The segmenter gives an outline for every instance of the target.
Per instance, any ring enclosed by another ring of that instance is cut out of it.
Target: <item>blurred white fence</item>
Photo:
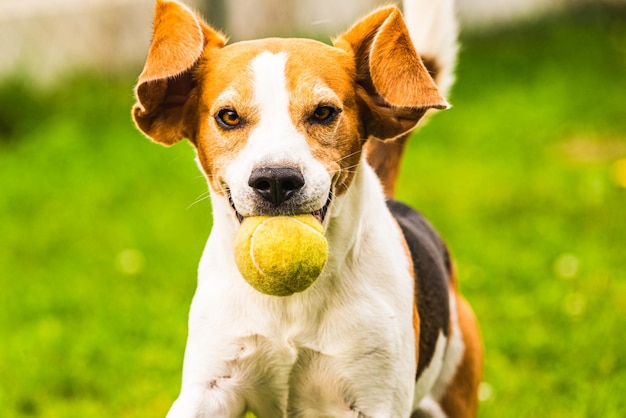
[[[111,71],[140,65],[146,53],[151,34],[154,0],[0,0],[0,77],[19,72],[45,82],[53,79],[59,74],[75,68]],[[212,4],[228,33],[234,40],[265,36],[316,36],[326,38],[342,30],[357,18],[378,5],[390,2],[383,0],[182,0],[187,4],[209,10]],[[462,24],[473,26],[505,21],[586,0],[457,0]],[[209,13],[208,22],[216,21]]]
[[[58,74],[75,68],[114,71],[139,62],[145,57],[150,39],[154,4],[154,0],[0,0],[0,77],[19,72],[44,82],[53,80]]]
[[[357,18],[378,6],[393,3],[401,3],[402,0],[265,0],[232,0],[226,2],[227,27],[235,34],[237,39],[247,39],[261,36],[284,35],[305,35],[323,37],[336,34],[349,25]],[[581,2],[586,0],[457,0],[457,11],[463,25],[474,27],[506,22],[543,13],[547,11]],[[260,2],[263,6],[259,7]]]

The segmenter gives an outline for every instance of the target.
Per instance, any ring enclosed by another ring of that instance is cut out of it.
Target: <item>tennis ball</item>
[[[237,266],[244,279],[258,291],[268,295],[285,296],[306,290],[320,275],[328,257],[328,244],[324,236],[323,227],[313,215],[297,215],[293,216],[257,216],[245,218],[239,228],[235,242],[235,258]]]

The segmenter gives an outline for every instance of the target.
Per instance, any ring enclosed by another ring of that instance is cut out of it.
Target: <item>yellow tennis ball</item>
[[[258,291],[269,295],[286,296],[306,290],[321,274],[328,256],[328,245],[321,223],[312,215],[296,215],[294,216],[258,216],[245,218],[238,231],[235,243],[235,258],[238,269],[246,281]]]

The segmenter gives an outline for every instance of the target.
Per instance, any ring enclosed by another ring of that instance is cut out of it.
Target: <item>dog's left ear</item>
[[[367,137],[372,136],[383,140],[397,137],[413,129],[421,117],[431,108],[444,109],[449,107],[415,50],[400,11],[397,7],[391,6],[377,10],[358,22],[354,26],[334,40],[334,46],[342,49],[353,55],[355,61],[357,76],[357,94],[366,113],[364,118]]]

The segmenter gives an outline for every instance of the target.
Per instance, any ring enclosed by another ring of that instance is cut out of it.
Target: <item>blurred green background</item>
[[[410,142],[403,168],[399,197],[427,215],[446,238],[458,262],[462,289],[478,315],[486,348],[485,374],[481,394],[481,417],[626,417],[626,38],[626,8],[597,5],[504,28],[463,34],[457,84],[451,99],[455,107],[434,117]],[[0,84],[0,417],[163,417],[179,390],[188,309],[195,286],[196,265],[211,227],[210,204],[205,198],[206,184],[194,165],[191,147],[184,142],[168,150],[149,142],[135,130],[130,118],[133,85],[140,68],[117,76],[93,73],[68,78],[45,88],[35,87],[29,80],[12,78]]]

